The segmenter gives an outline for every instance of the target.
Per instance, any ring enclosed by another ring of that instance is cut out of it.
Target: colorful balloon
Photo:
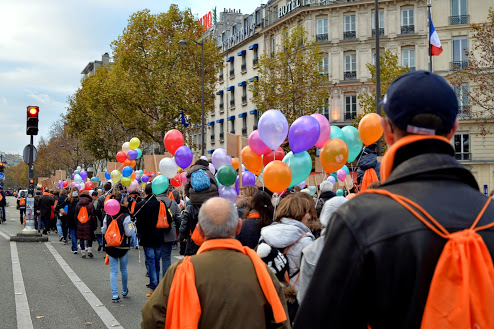
[[[170,179],[170,183],[175,187],[178,187],[182,185],[182,178],[181,174],[177,173],[174,177]]]
[[[336,196],[343,196],[344,192],[343,193],[343,189],[338,189],[336,192]]]
[[[289,144],[291,149],[294,153],[299,153],[308,150],[313,147],[319,138],[320,132],[320,128],[319,123],[317,119],[309,115],[305,115],[296,119],[291,126],[288,135]]]
[[[383,128],[381,125],[381,117],[376,113],[368,113],[360,120],[358,128],[359,134],[362,141],[364,145],[370,145],[378,141],[383,133]]]
[[[287,164],[290,168],[292,175],[292,179],[290,183],[289,188],[299,184],[306,181],[304,180],[310,175],[312,168],[312,160],[308,152],[304,151],[303,152],[297,153],[290,152],[284,157],[282,161]]]
[[[191,150],[188,146],[181,146],[176,150],[175,155],[174,154],[176,164],[181,168],[186,168],[190,166],[192,162],[193,158],[193,154]]]
[[[339,139],[331,139],[327,141],[321,149],[319,158],[324,170],[329,173],[331,173],[343,167],[348,159],[348,148],[346,144],[343,140]]]
[[[287,120],[283,114],[278,110],[271,109],[265,112],[261,117],[258,123],[258,127],[259,135],[264,144],[270,148],[268,149],[274,150],[280,146],[285,140],[287,136],[288,132],[288,124]]]
[[[182,172],[184,173],[181,173],[182,178],[181,182],[181,186],[184,186],[187,180],[187,176],[186,178],[187,173],[186,172]]]
[[[87,172],[84,170],[83,169],[80,173],[81,178],[84,180],[86,180],[86,179],[88,176]]]
[[[126,159],[123,163],[124,166],[132,166],[130,167],[134,168],[136,164],[136,162],[137,161],[133,160]]]
[[[361,152],[363,146],[363,142],[362,141],[359,134],[358,129],[352,126],[346,126],[341,129],[344,135],[344,140],[346,143],[349,151],[348,162],[353,162]]]
[[[127,188],[128,191],[131,192],[136,190],[138,186],[138,182],[135,180],[130,183],[130,184]]]
[[[255,186],[256,179],[256,175],[250,172],[243,172],[242,175],[242,185],[243,187],[248,186]],[[237,175],[237,179],[235,183],[235,188],[237,192],[238,195],[239,191],[239,180]]]
[[[209,169],[213,175],[215,174],[216,170],[213,164],[211,163],[209,163]]]
[[[261,156],[270,150],[268,146],[266,146],[259,136],[259,132],[258,130],[254,130],[250,135],[248,141],[250,147],[252,151],[256,154]]]
[[[111,199],[104,203],[104,209],[106,213],[107,214],[111,216],[117,215],[120,210],[120,204],[117,200],[113,199]]]
[[[239,159],[236,158],[232,158],[232,164],[231,164],[234,169],[237,170],[239,169]]]
[[[252,172],[256,175],[258,175],[261,173],[263,166],[263,160],[261,156],[256,154],[251,150],[250,146],[246,146],[242,149],[241,153],[242,161],[245,166],[248,170]]]
[[[129,145],[130,149],[134,150],[138,148],[140,145],[140,140],[136,137],[135,137],[130,140]]]
[[[330,175],[326,180],[330,182],[334,185],[336,182],[335,178],[334,177]]]
[[[104,177],[108,180],[111,179],[111,176],[107,171],[106,169],[104,175],[106,176]]]
[[[89,182],[86,182],[85,185],[85,190],[86,190],[90,191],[89,190],[93,189],[93,184],[90,180]]]
[[[79,191],[83,191],[85,188],[85,183],[83,182],[82,181],[79,185]]]
[[[136,160],[138,155],[138,152],[136,150],[132,149],[127,152],[127,159],[132,160]]]
[[[127,161],[127,156],[125,152],[121,151],[117,153],[116,158],[119,163],[123,163],[126,159]]]
[[[172,129],[165,134],[164,139],[164,145],[167,150],[172,154],[174,155],[177,149],[182,146],[184,145],[184,138],[181,132],[175,129]]]
[[[168,178],[173,178],[176,174],[178,170],[177,164],[176,164],[175,160],[174,160],[170,158],[164,158],[160,161],[159,165],[159,169],[162,175],[163,175]]]
[[[280,147],[279,147],[274,151],[269,151],[269,152],[264,154],[263,157],[263,163],[264,167],[266,167],[268,163],[273,162],[271,161],[277,160],[282,161],[285,155],[285,151]]]
[[[75,175],[80,174],[80,170],[75,170],[74,173]]]
[[[114,169],[111,173],[111,179],[115,184],[119,182],[121,180],[122,176],[120,172],[121,171],[115,170]]]
[[[315,113],[311,115],[311,116],[315,118],[318,122],[320,127],[320,130],[319,137],[315,145],[317,148],[321,148],[329,138],[331,130],[330,129],[330,124],[327,118],[323,115],[319,113]]]
[[[141,181],[145,183],[147,183],[149,180],[149,176],[146,174],[145,174],[141,176]]]
[[[68,185],[68,181],[64,181],[63,183],[63,187],[66,188]]]
[[[222,148],[218,148],[213,152],[212,157],[212,162],[214,166],[217,170],[221,167],[225,165],[231,165],[232,161],[232,157],[226,154],[226,150]]]
[[[126,142],[122,144],[122,150],[125,154],[126,153],[130,150],[130,143],[128,142]]]
[[[99,178],[96,176],[94,177],[92,177],[91,180],[93,182],[99,182]],[[105,172],[106,174],[106,171]]]
[[[128,186],[130,185],[132,181],[131,181],[130,177],[122,177],[121,180],[121,184],[124,186]]]
[[[138,154],[136,159],[137,159],[141,158],[142,154],[142,150],[138,148],[136,150]]]
[[[330,134],[329,139],[340,139],[344,141],[344,137],[343,133],[339,127],[335,126],[330,126]]]
[[[133,168],[129,166],[127,166],[123,168],[122,172],[122,176],[125,177],[130,177],[131,173],[132,175],[133,169]]]
[[[159,175],[154,178],[152,182],[152,188],[153,194],[157,195],[165,192],[167,189],[169,185],[169,181],[168,178],[163,175]]]
[[[342,181],[343,182],[344,182],[346,177],[347,177],[347,175],[344,169],[339,169],[337,172],[337,176],[338,180]]]
[[[219,182],[224,186],[230,186],[234,184],[236,180],[237,174],[234,168],[230,165],[226,165],[219,168],[217,173],[216,175]]]
[[[78,174],[77,173],[74,177],[74,181],[80,184],[82,181],[83,183],[83,181],[82,177]]]
[[[291,182],[292,178],[292,174],[289,167],[286,163],[276,160],[271,162],[264,168],[263,175],[264,184],[267,189],[274,193],[280,193],[286,190],[289,186]]]
[[[235,203],[238,197],[238,195],[235,190],[236,189],[226,186],[221,186],[219,189],[219,196],[228,200],[232,202],[233,203]]]

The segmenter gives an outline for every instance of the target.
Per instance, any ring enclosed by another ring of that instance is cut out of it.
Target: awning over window
[[[235,116],[233,115],[231,116],[230,116],[226,119],[229,121],[235,120]]]
[[[254,80],[258,80],[258,76],[255,76],[251,78],[250,77],[249,82],[253,82]]]
[[[207,125],[211,126],[215,124],[215,123],[216,122],[212,121],[207,123],[209,124]]]
[[[222,119],[220,119],[216,120],[216,123],[223,123],[224,121],[223,117]]]
[[[246,117],[247,116],[247,112],[243,112],[245,113],[241,113],[237,116],[240,118]]]
[[[218,95],[223,95],[224,91],[222,90],[220,90],[215,93]]]
[[[230,86],[225,89],[228,91],[233,91],[235,87],[234,86]]]
[[[235,59],[233,58],[235,57],[231,56],[227,58],[226,61],[227,62],[231,62]]]
[[[237,56],[242,56],[246,54],[246,50],[243,50],[239,52],[238,51]]]
[[[258,110],[256,109],[252,110],[248,113],[252,115],[254,114],[257,114],[258,112]]]
[[[214,152],[214,150],[208,150],[207,153],[209,154],[213,154]]]
[[[250,50],[257,49],[258,48],[258,44],[256,43],[250,46],[249,47],[248,49]]]
[[[242,86],[246,85],[246,81],[241,81],[243,82],[239,82],[238,85],[238,86]]]

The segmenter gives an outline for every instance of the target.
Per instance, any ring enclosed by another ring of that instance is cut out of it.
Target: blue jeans
[[[127,284],[128,280],[128,275],[127,268],[129,253],[127,252],[124,256],[120,258],[116,258],[109,256],[109,263],[111,272],[110,273],[110,280],[112,293],[112,297],[115,298],[119,296],[117,286],[117,277],[119,265],[118,264],[120,261],[120,268],[122,284],[122,292],[127,294],[128,290]]]
[[[162,246],[161,259],[162,257],[162,268],[163,268],[162,272],[162,276],[163,278],[167,270],[171,265],[171,260],[172,248],[175,243],[176,242],[165,242]]]
[[[74,228],[69,228],[69,232],[71,236],[71,240],[72,244],[71,249],[73,251],[77,251],[78,249],[77,244],[76,229]]]
[[[130,241],[130,246],[131,248],[135,248],[138,244],[137,234],[135,230],[133,234],[132,233],[131,243]]]
[[[162,246],[158,246],[154,247],[144,247],[144,253],[148,272],[149,280],[150,278],[149,288],[153,290],[156,288],[159,282],[160,265],[160,261],[162,253]]]
[[[56,224],[57,230],[59,237],[62,237],[63,236],[62,227],[62,223],[61,219],[57,219],[57,220]]]

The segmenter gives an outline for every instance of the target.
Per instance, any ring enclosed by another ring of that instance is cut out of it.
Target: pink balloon
[[[109,199],[104,205],[104,209],[106,213],[107,214],[111,216],[117,215],[120,209],[120,205],[118,201],[114,199]]]
[[[181,182],[181,186],[184,186],[187,180],[187,176],[186,178],[187,173],[186,172],[182,172],[184,173],[181,173],[181,178],[182,176]]]
[[[326,141],[329,139],[330,135],[330,125],[329,121],[326,117],[321,114],[317,113],[310,115],[315,118],[319,123],[320,127],[320,132],[319,137],[315,145],[318,148],[322,148]]]
[[[254,153],[258,155],[262,155],[269,151],[270,151],[269,147],[264,144],[259,135],[259,134],[258,130],[254,130],[250,135],[248,141],[248,143],[251,149]]]
[[[128,191],[131,192],[137,189],[138,183],[135,179],[134,181],[132,181],[130,185],[127,188]]]
[[[343,182],[345,179],[347,175],[344,169],[339,169],[337,172],[338,181],[339,180]]]

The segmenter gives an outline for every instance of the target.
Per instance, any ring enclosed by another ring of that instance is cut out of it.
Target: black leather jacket
[[[327,230],[325,245],[307,292],[298,313],[294,328],[367,328],[368,322],[373,329],[420,328],[422,316],[435,267],[446,241],[428,228],[406,209],[389,197],[373,194],[361,194],[343,205],[334,214]],[[433,147],[436,153],[420,154],[411,143],[401,155],[391,174],[381,188],[406,197],[418,203],[450,232],[470,227],[487,200],[480,192],[472,174],[454,159],[454,152],[451,146],[445,142],[436,141],[428,143],[442,143]],[[494,228],[480,232],[492,256],[494,252]],[[477,226],[484,225],[494,220],[494,205],[491,204]]]

